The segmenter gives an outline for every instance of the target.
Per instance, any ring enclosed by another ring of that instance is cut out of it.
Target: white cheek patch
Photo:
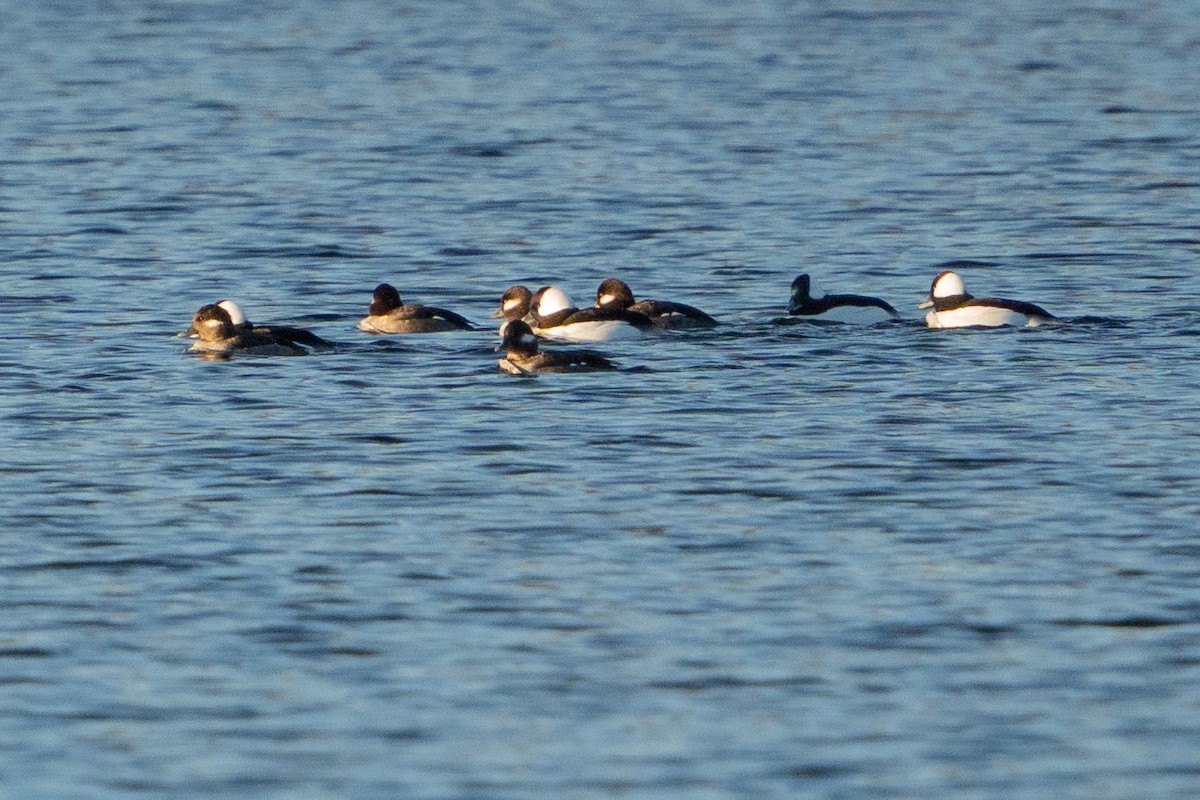
[[[529,348],[535,348],[537,345],[537,339],[536,335],[530,334],[523,334],[520,341],[523,346]]]
[[[598,298],[597,303],[598,306],[603,306],[615,301],[616,297],[611,294],[604,294]]]
[[[216,320],[209,319],[202,322],[197,329],[197,336],[202,339],[212,340],[216,340],[223,337],[221,336],[224,326]]]
[[[519,306],[521,302],[519,299],[510,299],[503,302],[502,307],[505,311],[511,310]]]

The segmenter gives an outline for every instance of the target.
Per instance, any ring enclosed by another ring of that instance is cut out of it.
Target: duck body
[[[247,346],[250,341],[259,342],[254,346],[264,347],[264,339],[283,346],[295,346],[303,352],[335,348],[336,344],[302,328],[276,325],[255,325],[248,320],[241,308],[236,302],[226,299],[213,304],[202,306],[193,317],[190,327],[181,335],[204,340],[198,325],[199,321],[207,322],[211,333],[207,343],[212,344],[216,329],[214,319],[217,315],[212,309],[219,309],[224,312],[224,319],[230,327],[228,332],[232,336],[247,336],[240,346]],[[193,346],[193,350],[205,350],[205,347]]]
[[[636,337],[654,328],[653,322],[644,314],[623,309],[590,307],[581,309],[573,306],[568,296],[559,288],[547,285],[532,296],[532,328],[537,336],[574,341],[600,341],[618,338]]]
[[[715,319],[703,311],[691,305],[669,301],[647,300],[637,301],[626,282],[610,277],[601,283],[597,291],[596,308],[620,309],[644,315],[657,327],[667,329],[710,328],[719,325]]]
[[[927,327],[937,329],[967,327],[1036,326],[1055,321],[1056,317],[1038,305],[1024,301],[990,297],[978,298],[967,293],[960,276],[950,270],[937,274],[932,283],[929,298],[919,306],[930,309],[925,318]]]
[[[428,333],[458,330],[475,330],[474,326],[462,316],[448,310],[424,305],[405,305],[394,287],[385,283],[376,287],[367,317],[359,321],[357,328],[365,332],[383,334]]]
[[[211,304],[202,307],[194,314],[192,326],[198,341],[190,347],[189,351],[213,356],[224,357],[235,355],[303,355],[312,351],[311,347],[297,342],[291,332],[280,333],[271,328],[256,329],[234,321],[235,317],[221,304]]]
[[[857,324],[869,324],[900,319],[900,315],[894,307],[880,298],[854,294],[826,294],[817,290],[808,274],[801,274],[792,281],[788,313],[806,320],[825,322]]]
[[[552,352],[542,352],[539,347],[538,337],[524,320],[510,320],[505,324],[502,341],[498,348],[506,354],[498,363],[499,369],[508,374],[519,376],[530,376],[542,373],[586,372],[616,369],[615,365],[604,356],[589,350],[560,350]]]

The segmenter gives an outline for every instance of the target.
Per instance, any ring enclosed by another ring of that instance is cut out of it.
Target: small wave
[[[375,257],[372,253],[354,250],[335,244],[317,244],[302,246],[256,247],[238,248],[231,251],[229,255],[236,258],[336,259],[370,259]]]

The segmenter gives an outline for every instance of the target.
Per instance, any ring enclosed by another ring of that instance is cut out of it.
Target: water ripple
[[[302,2],[265,10],[217,0],[129,10],[109,5],[11,4],[0,32],[7,68],[0,250],[6,265],[0,384],[3,609],[0,651],[6,791],[14,797],[566,797],[1192,797],[1200,765],[1195,750],[1197,439],[1195,138],[1197,21],[1166,3],[1131,11],[1021,2],[891,9],[709,3],[524,7],[356,2],[349,8]],[[605,277],[625,277],[637,295],[690,302],[718,316],[720,328],[597,344],[622,370],[515,382],[497,372],[493,312],[508,285],[558,283],[585,304]],[[317,358],[198,360],[176,336],[198,306],[235,296],[255,321],[306,326],[340,345]],[[961,271],[973,291],[1044,303],[1062,322],[1034,330],[927,331],[917,306],[944,269]],[[379,281],[489,326],[447,336],[369,337],[354,329]],[[827,291],[880,295],[901,310],[904,322],[863,328],[805,323],[786,316],[790,280],[809,271]]]

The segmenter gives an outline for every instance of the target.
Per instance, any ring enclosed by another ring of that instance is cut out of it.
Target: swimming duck
[[[288,342],[312,349],[332,349],[336,344],[302,328],[290,326],[268,325],[255,325],[249,321],[240,306],[234,301],[226,299],[202,307],[193,317],[191,326],[181,335],[196,338],[201,336],[197,326],[200,312],[215,306],[225,311],[233,328],[236,333],[253,333],[270,337],[282,342]]]
[[[358,329],[370,333],[425,333],[458,330],[474,330],[474,326],[462,316],[444,309],[421,305],[404,305],[396,288],[384,282],[375,288],[368,315],[357,324]]]
[[[193,317],[192,326],[199,340],[188,349],[193,352],[215,356],[228,356],[236,354],[253,355],[302,355],[311,352],[311,348],[300,344],[292,338],[245,327],[245,323],[237,323],[227,308],[219,304],[209,304],[200,308]]]
[[[1055,320],[1054,316],[1041,307],[1029,302],[999,298],[977,298],[967,293],[961,277],[953,271],[943,271],[936,276],[931,285],[930,296],[918,307],[931,309],[925,316],[927,326],[931,328],[1022,326],[1036,326]]]
[[[603,281],[597,289],[596,307],[618,309],[640,313],[648,317],[656,327],[671,329],[696,328],[711,328],[718,324],[714,318],[699,309],[689,305],[674,302],[650,300],[636,301],[630,288],[623,280],[610,278]]]
[[[875,297],[851,294],[826,294],[818,290],[808,274],[799,274],[791,284],[791,295],[788,310],[788,314],[816,321],[867,324],[901,319],[895,308],[883,300]]]
[[[581,309],[574,307],[566,293],[556,286],[545,286],[532,296],[532,329],[540,336],[578,341],[598,341],[638,334],[654,327],[650,318],[643,314],[618,308],[602,308],[594,307]]]
[[[530,321],[533,304],[533,294],[525,285],[514,285],[505,290],[501,297],[500,306],[491,316],[495,319],[504,318],[507,322],[500,325],[501,336],[508,321],[518,319]]]
[[[579,372],[616,369],[613,363],[600,354],[586,350],[558,350],[551,352],[540,352],[537,338],[529,324],[518,318],[505,323],[502,342],[496,349],[506,354],[498,363],[500,370],[510,375],[527,376],[543,373]]]

